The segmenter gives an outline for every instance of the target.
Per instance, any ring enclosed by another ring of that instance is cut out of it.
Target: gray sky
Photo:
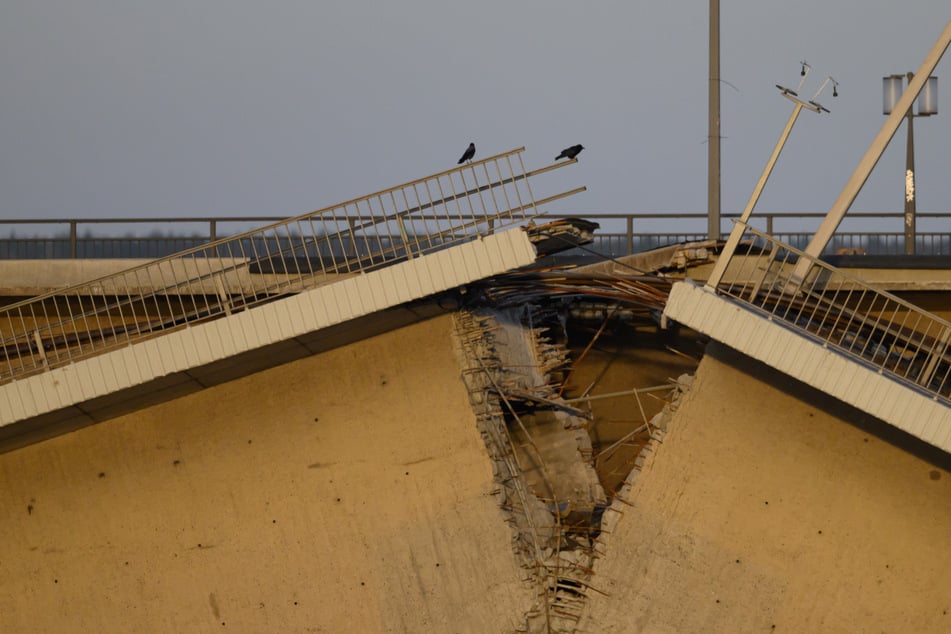
[[[706,211],[708,2],[518,0],[366,2],[362,0],[162,0],[5,0],[0,7],[0,218],[204,215],[296,215],[451,167],[471,139],[478,146],[477,158],[523,146],[527,168],[546,166],[564,146],[584,143],[579,165],[557,172],[564,189],[586,184],[589,190],[559,205],[558,212]],[[832,114],[802,114],[760,202],[759,211],[827,211],[882,124],[882,75],[916,70],[951,15],[948,0],[800,0],[796,2],[721,1],[722,85],[722,205],[724,213],[742,210],[791,111],[773,84],[797,85],[802,58],[814,67],[802,91],[811,96],[827,74],[841,82],[837,100],[828,89],[820,98]],[[951,73],[944,73],[939,116],[916,120],[919,211],[951,211]],[[901,211],[903,202],[905,133],[903,125],[854,206],[853,211]],[[935,74],[951,67],[950,52]]]

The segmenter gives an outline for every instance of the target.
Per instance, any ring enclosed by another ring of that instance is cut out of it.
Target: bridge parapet
[[[385,190],[239,234],[69,286],[0,309],[0,383],[47,370],[207,320],[214,319],[334,281],[384,268],[489,235],[541,215],[537,206],[583,190],[579,188],[536,200],[529,184],[529,177],[570,165],[577,161],[560,162],[529,172],[521,161],[522,147]]]

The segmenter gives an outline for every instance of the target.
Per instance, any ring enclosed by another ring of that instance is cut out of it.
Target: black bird
[[[574,159],[584,148],[581,144],[577,144],[562,150],[560,154],[554,160],[558,160],[562,158]]]
[[[462,156],[459,160],[457,164],[461,164],[467,161],[471,161],[474,156],[475,152],[475,146],[471,141],[469,145]]]

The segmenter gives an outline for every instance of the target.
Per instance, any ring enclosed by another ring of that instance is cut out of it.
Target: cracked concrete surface
[[[4,630],[14,632],[209,632],[328,632],[511,631],[531,596],[511,551],[509,528],[501,521],[491,473],[450,342],[451,319],[447,315],[256,374],[0,456],[0,513],[0,608]]]
[[[579,624],[579,632],[946,632],[951,622],[951,602],[946,589],[951,585],[951,483],[948,456],[894,432],[891,428],[732,351],[715,345],[702,362],[694,385],[675,412],[663,441],[650,456],[626,496],[631,505],[613,525],[594,578],[610,596],[593,595]]]
[[[451,344],[451,317],[440,317],[266,371],[0,456],[0,609],[5,629],[18,632],[187,631],[513,632],[524,625],[524,611],[537,597],[516,557],[487,454]],[[947,454],[935,455],[849,409],[733,353],[715,347],[701,365],[694,385],[671,416],[668,432],[655,442],[610,518],[610,534],[603,536],[577,632],[947,631],[951,618],[947,589],[951,584],[951,476]]]

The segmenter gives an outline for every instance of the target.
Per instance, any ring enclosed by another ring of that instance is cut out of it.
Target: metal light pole
[[[718,240],[720,236],[721,176],[720,142],[720,81],[719,0],[710,0],[709,13],[709,60],[708,117],[708,236],[709,240]]]
[[[916,192],[914,154],[914,118],[937,114],[937,77],[929,76],[918,96],[918,112],[914,113],[914,106],[909,106],[905,115],[907,122],[907,131],[904,220],[905,248],[905,255],[914,255],[916,251]],[[890,115],[903,91],[903,82],[906,77],[910,86],[915,74],[909,71],[906,75],[891,75],[883,78],[883,114]]]
[[[814,259],[818,259],[874,168],[888,144],[900,125],[906,111],[924,87],[925,81],[932,73],[951,42],[951,20],[949,20],[904,93],[892,113],[886,120],[831,208],[804,251],[807,257],[800,258],[790,278],[792,282],[801,281],[805,279],[813,265]]]
[[[749,219],[782,150],[803,108],[818,113],[830,111],[817,101],[819,95],[829,83],[833,83],[833,97],[838,95],[837,89],[838,83],[830,77],[824,81],[812,99],[805,101],[797,95],[810,71],[810,66],[805,62],[801,62],[802,67],[800,83],[795,90],[776,84],[782,95],[795,104],[785,127],[759,179],[743,212],[735,224],[706,283],[706,287],[715,289],[723,277],[730,260],[744,233]]]

